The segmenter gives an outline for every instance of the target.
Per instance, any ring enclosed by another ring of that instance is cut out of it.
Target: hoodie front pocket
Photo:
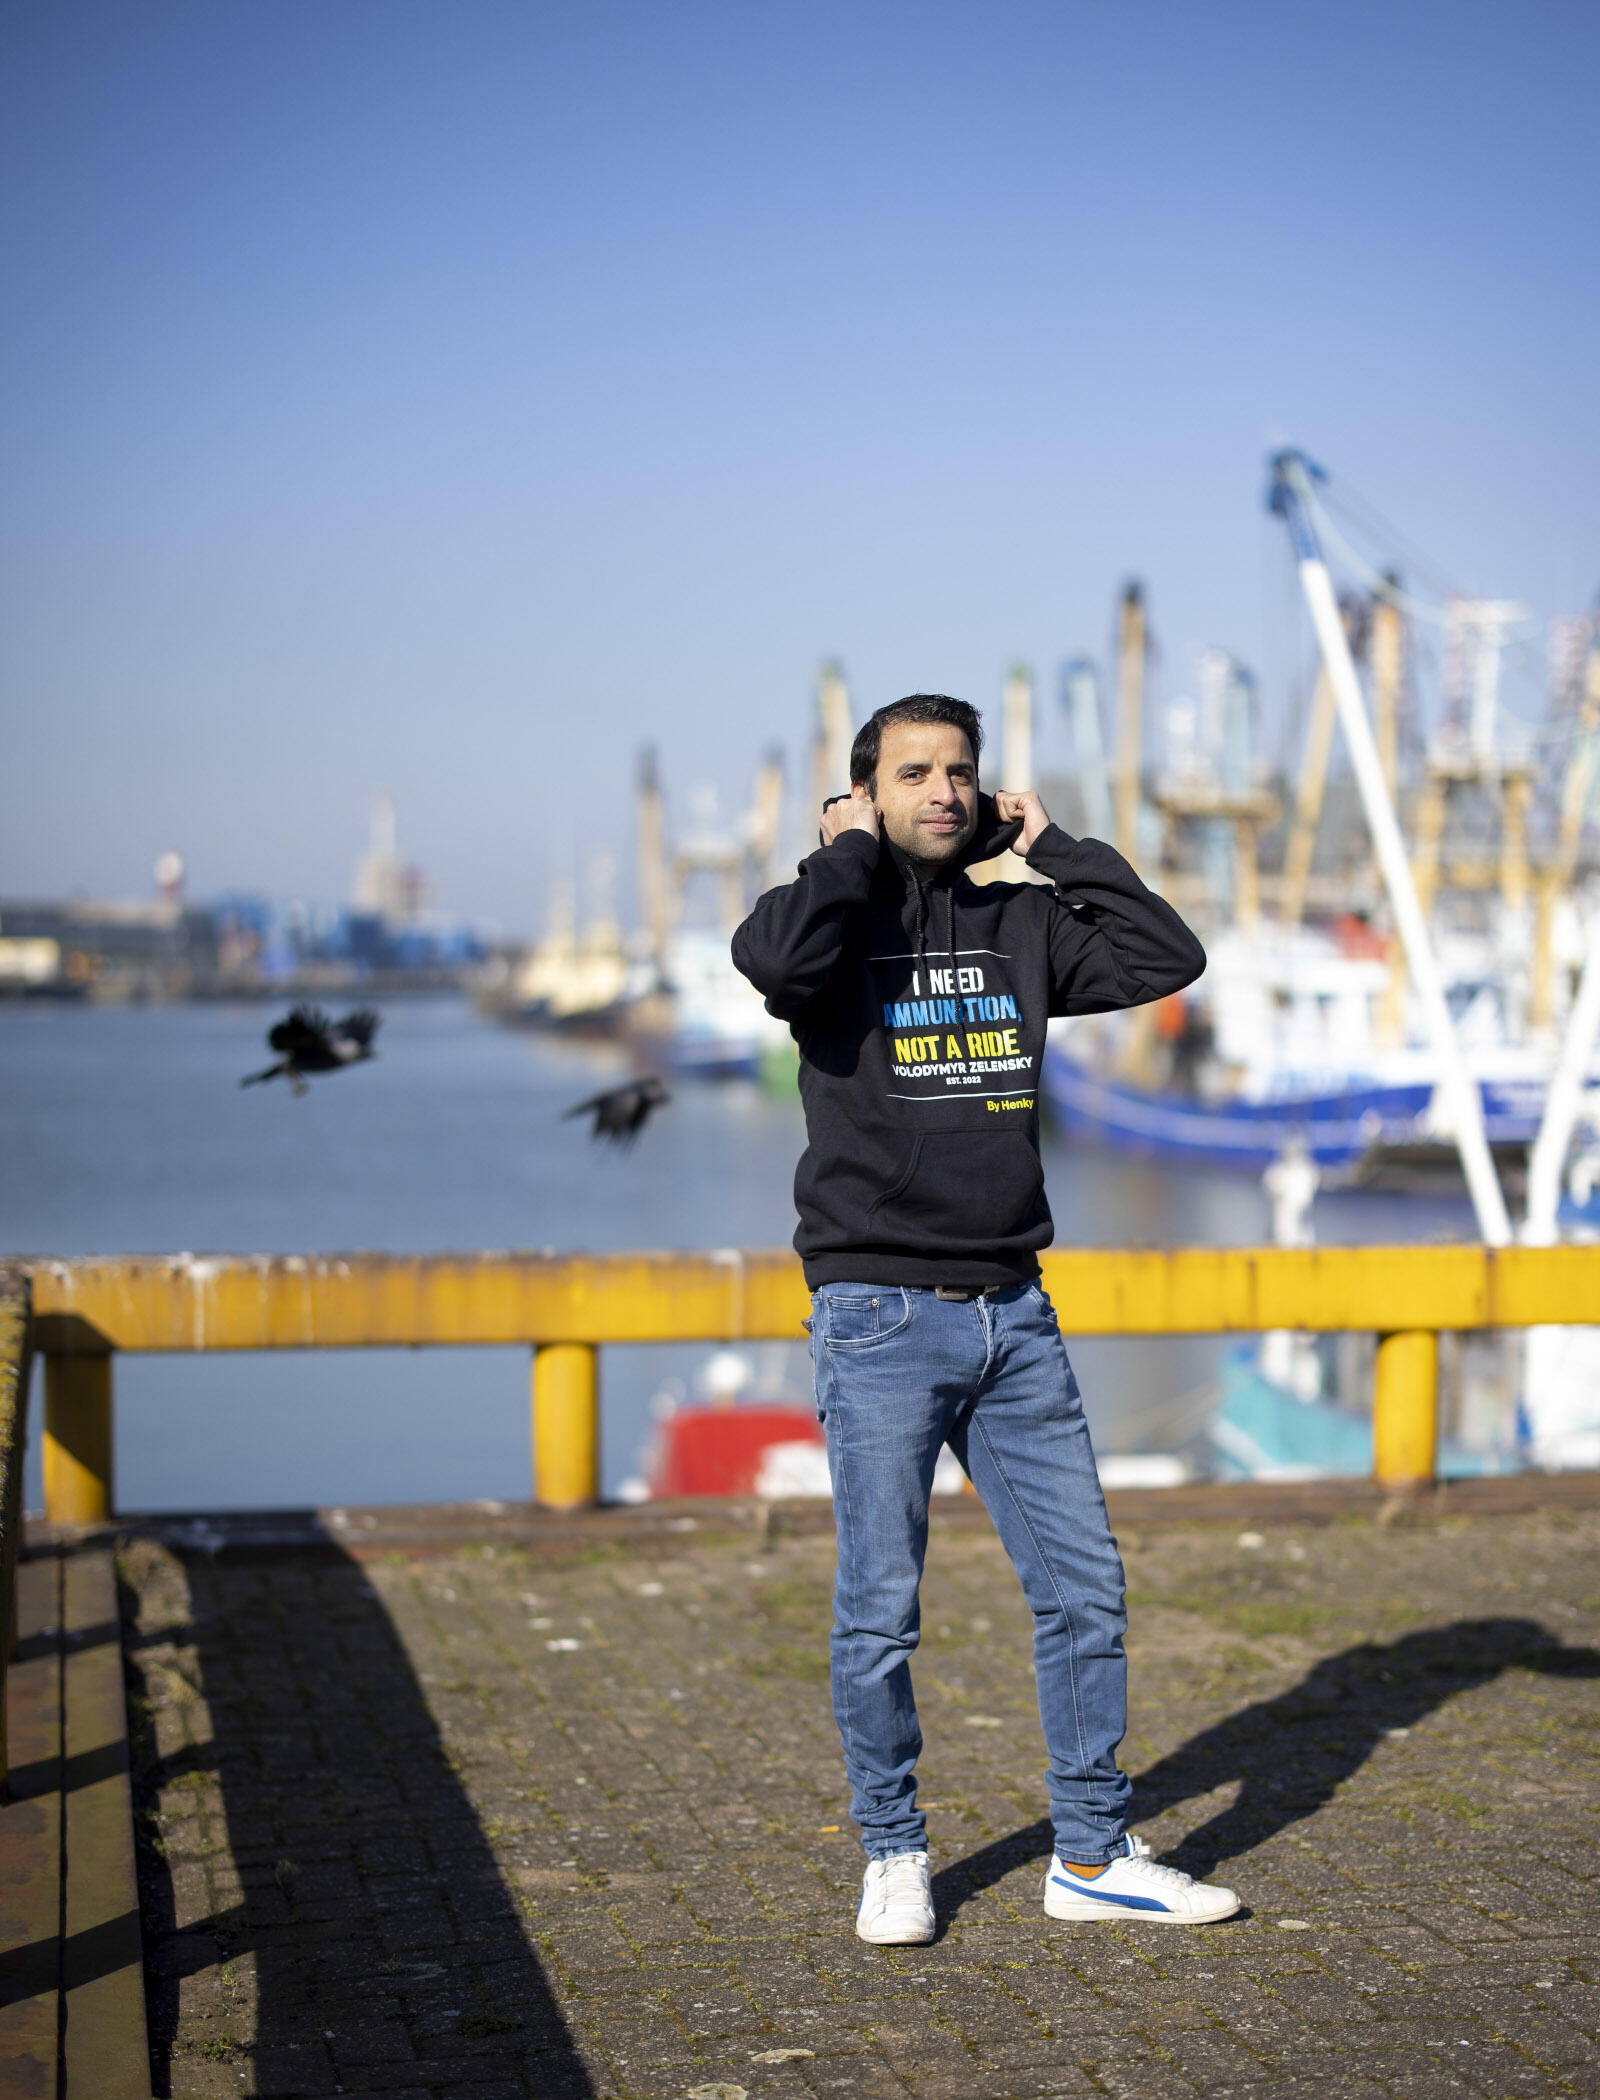
[[[874,1198],[868,1209],[867,1216],[870,1221],[880,1210],[897,1202],[910,1186],[919,1168],[924,1140],[922,1135],[917,1135],[911,1141],[908,1155],[904,1167],[897,1177]]]
[[[1042,1168],[1036,1149],[1024,1132],[980,1130],[917,1134],[905,1172],[877,1199],[868,1215],[871,1239],[921,1254],[981,1253],[988,1249],[1029,1247],[1041,1244],[1041,1230],[1049,1227]]]

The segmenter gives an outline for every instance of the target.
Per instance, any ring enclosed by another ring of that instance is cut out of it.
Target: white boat
[[[787,1025],[768,1014],[760,995],[733,965],[727,935],[716,929],[688,929],[678,932],[668,944],[665,969],[671,1017],[662,1052],[669,1068],[680,1075],[710,1077],[758,1077],[766,1057],[781,1054],[792,1041]]]

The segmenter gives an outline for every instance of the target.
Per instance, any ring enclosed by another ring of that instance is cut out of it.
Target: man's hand
[[[853,784],[850,796],[833,800],[824,809],[821,820],[821,832],[824,845],[830,845],[845,831],[852,828],[868,832],[876,839],[880,834],[878,815],[864,783]]]
[[[998,815],[1005,822],[1021,820],[1023,829],[1012,850],[1025,856],[1051,821],[1038,794],[1032,790],[1022,794],[996,790],[994,800]]]

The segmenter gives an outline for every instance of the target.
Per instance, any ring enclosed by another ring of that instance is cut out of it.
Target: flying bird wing
[[[660,1081],[652,1076],[607,1090],[565,1111],[563,1120],[592,1112],[595,1118],[593,1136],[624,1144],[630,1142],[644,1124],[652,1110],[670,1098]]]
[[[275,1025],[268,1034],[269,1045],[273,1050],[290,1055],[318,1049],[327,1050],[329,1041],[329,1024],[327,1016],[320,1010],[308,1005],[297,1005],[285,1020]]]
[[[570,1120],[587,1113],[603,1111],[612,1098],[612,1093],[608,1091],[589,1098],[567,1109],[562,1115],[562,1120]]]
[[[373,1009],[360,1009],[347,1015],[336,1026],[334,1033],[364,1049],[369,1048],[381,1022],[381,1015]]]

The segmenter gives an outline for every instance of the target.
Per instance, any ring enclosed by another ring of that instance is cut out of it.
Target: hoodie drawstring
[[[914,973],[913,984],[919,988],[916,995],[920,997],[931,997],[932,987],[927,970],[925,946],[928,911],[927,891],[919,872],[913,866],[910,870],[915,892],[915,907],[913,945]]]
[[[913,866],[910,871],[915,891],[914,946],[915,983],[921,986],[920,996],[931,998],[934,990],[926,956],[928,925],[930,915],[929,888]],[[946,899],[946,947],[949,965],[949,985],[954,992],[958,984],[958,972],[953,890],[949,884],[941,885]]]

